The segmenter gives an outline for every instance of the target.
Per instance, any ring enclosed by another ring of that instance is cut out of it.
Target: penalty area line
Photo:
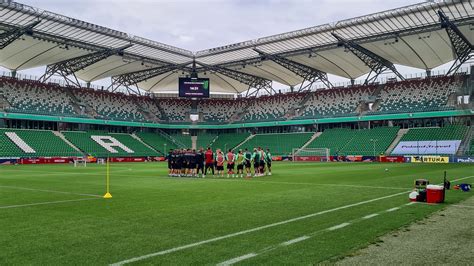
[[[4,206],[0,206],[0,209],[6,209],[15,208],[26,207],[43,205],[47,205],[64,203],[73,202],[83,201],[92,200],[97,200],[100,198],[84,198],[82,199],[65,200],[59,201],[42,202],[36,203],[24,204],[16,205]]]

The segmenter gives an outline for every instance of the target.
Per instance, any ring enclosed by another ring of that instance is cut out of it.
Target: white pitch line
[[[417,203],[418,202],[410,202],[404,205],[408,206],[413,205]]]
[[[378,213],[374,213],[374,214],[367,215],[361,218],[364,219],[369,219],[375,217],[379,215]]]
[[[464,208],[474,208],[474,206],[465,205],[454,204],[449,206],[452,206]]]
[[[26,207],[42,205],[58,204],[62,203],[73,202],[83,201],[90,200],[96,200],[100,198],[85,198],[83,199],[68,200],[58,201],[45,202],[26,204],[16,205],[4,206],[0,206],[0,209],[6,209],[13,208]]]
[[[220,266],[225,266],[234,264],[240,261],[245,260],[256,256],[259,254],[254,253],[251,253],[238,257],[225,261],[216,265]]]
[[[392,212],[397,210],[401,208],[397,207],[393,207],[395,208],[391,208],[387,210],[385,211],[387,212]]]
[[[167,254],[182,250],[191,248],[205,244],[222,240],[266,229],[310,218],[337,211],[358,206],[378,201],[389,198],[395,197],[404,194],[411,191],[405,191],[381,197],[359,202],[326,210],[302,216],[282,221],[253,228],[209,239],[181,246],[144,255],[128,259],[111,264],[115,266],[122,265],[143,260],[150,258]]]
[[[285,242],[281,243],[282,246],[286,246],[296,243],[303,241],[310,238],[310,236],[301,236],[303,237],[299,237]]]
[[[84,196],[99,197],[103,197],[100,195],[91,194],[79,193],[70,192],[51,190],[37,189],[21,187],[9,186],[0,186],[0,188],[6,188],[22,190],[34,191],[43,192],[53,193],[66,194],[77,195]]]
[[[332,231],[340,229],[345,227],[351,224],[349,223],[345,222],[347,223],[338,224],[340,225],[333,226],[327,229],[330,231]]]

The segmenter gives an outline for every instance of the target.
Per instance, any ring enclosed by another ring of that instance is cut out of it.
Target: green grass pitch
[[[462,178],[467,182],[473,182],[474,166],[467,164],[388,164],[366,163],[304,163],[274,162],[273,176],[260,177],[249,180],[208,178],[168,178],[165,163],[117,163],[111,165],[111,192],[114,198],[106,200],[99,197],[105,193],[105,166],[89,164],[85,169],[66,165],[0,166],[0,265],[40,264],[45,265],[71,264],[104,265],[122,262],[132,259],[131,264],[216,264],[224,262],[249,265],[262,264],[307,264],[336,259],[349,254],[375,241],[379,236],[424,217],[447,205],[469,197],[470,193],[448,191],[446,205],[408,204],[408,193],[415,178],[428,178],[431,183],[441,183],[444,169],[451,180]]]

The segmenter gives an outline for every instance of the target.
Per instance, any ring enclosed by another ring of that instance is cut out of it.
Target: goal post
[[[77,157],[73,160],[74,164],[74,167],[80,167],[78,166],[87,167],[87,158],[81,157]]]
[[[326,148],[294,148],[292,154],[292,160],[295,162],[307,161],[312,162],[318,161],[325,162],[329,162],[330,160],[330,149]]]

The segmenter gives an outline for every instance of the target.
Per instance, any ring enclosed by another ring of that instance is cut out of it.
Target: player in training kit
[[[231,174],[233,178],[234,176],[235,178],[234,171],[234,164],[235,156],[231,149],[229,149],[227,155],[226,154],[227,168],[227,178],[229,178]]]
[[[265,154],[264,150],[260,147],[258,147],[258,152],[260,156],[259,155],[260,160],[259,165],[259,176],[264,176],[265,160]]]
[[[166,158],[168,165],[168,176],[172,176],[173,172],[172,161],[172,157],[173,151],[174,150],[170,149],[168,155],[167,153]]]
[[[207,173],[208,169],[211,169],[213,175],[215,174],[214,171],[214,154],[211,148],[209,146],[208,148],[204,155],[205,161],[205,169],[203,178]]]
[[[244,156],[242,150],[240,149],[238,153],[235,156],[235,163],[237,166],[237,178],[240,173],[240,177],[243,178],[244,159]]]
[[[254,148],[254,151],[252,156],[252,160],[254,164],[254,177],[258,176],[259,175],[260,161],[260,154],[257,149],[258,148]]]
[[[245,149],[244,158],[244,164],[246,171],[246,177],[251,177],[251,167],[252,155],[250,151],[249,152],[247,148]]]
[[[266,174],[270,176],[272,175],[271,170],[272,160],[272,156],[269,149],[267,147],[266,158],[266,163],[268,174]]]
[[[215,157],[216,165],[217,175],[220,175],[222,178],[224,175],[224,168],[225,156],[223,152],[219,149],[218,149],[216,153],[216,159]]]
[[[175,169],[176,171],[176,176],[180,177],[182,175],[183,159],[183,155],[181,150],[176,150],[176,156],[175,160],[176,164],[175,163],[176,167]]]
[[[196,154],[196,172],[196,176],[200,176],[199,175],[201,172],[201,177],[204,177],[204,153],[203,148],[200,148],[199,152],[197,153]]]

